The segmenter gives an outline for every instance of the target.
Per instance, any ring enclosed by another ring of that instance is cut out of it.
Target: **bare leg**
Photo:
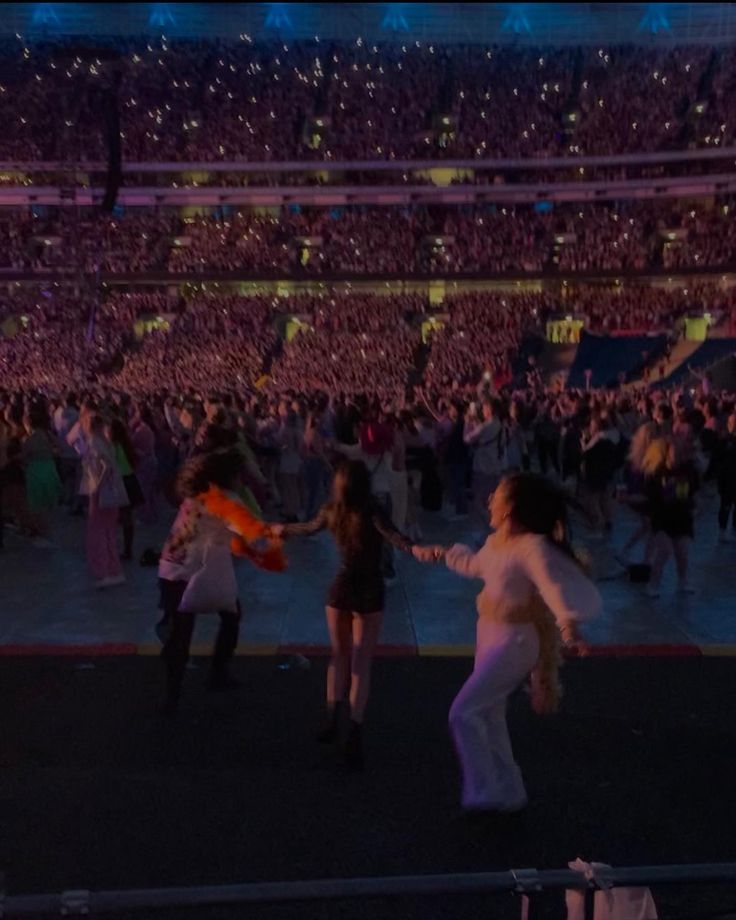
[[[331,656],[327,673],[327,702],[328,708],[333,708],[345,698],[347,692],[350,662],[351,644],[351,613],[331,607],[326,607],[326,616],[331,648]]]
[[[673,540],[675,560],[680,587],[682,588],[687,586],[689,547],[689,541],[687,537],[684,537]]]
[[[672,541],[665,533],[657,532],[654,538],[654,552],[650,582],[651,588],[656,589],[659,587],[664,568],[672,552]]]
[[[353,614],[352,626],[353,646],[350,691],[350,704],[351,712],[350,729],[345,747],[346,765],[350,771],[354,772],[363,770],[362,722],[369,694],[372,662],[383,619],[382,611],[368,614]]]
[[[348,690],[351,643],[351,613],[327,606],[326,615],[331,646],[331,657],[328,665],[326,694],[327,700],[327,718],[325,726],[317,735],[317,740],[321,743],[331,743],[338,739],[342,704]]]
[[[622,548],[621,553],[623,556],[627,556],[637,543],[647,535],[649,531],[649,525],[646,519],[643,518],[639,526],[626,542]]]
[[[383,617],[382,611],[369,614],[353,614],[352,625],[352,637],[353,643],[350,694],[351,720],[357,723],[362,723],[370,689],[371,670],[373,657],[380,633]]]

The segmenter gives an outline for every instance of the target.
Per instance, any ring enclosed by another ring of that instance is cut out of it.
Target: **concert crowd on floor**
[[[155,390],[138,399],[125,387],[125,379],[42,393],[18,381],[0,391],[0,462],[4,516],[43,545],[50,536],[55,509],[62,498],[73,512],[78,508],[80,458],[73,452],[80,417],[100,418],[98,436],[120,446],[124,476],[137,475],[135,511],[149,522],[171,501],[172,475],[188,455],[210,448],[240,444],[252,507],[295,520],[314,514],[342,445],[356,445],[369,465],[386,461],[389,492],[394,492],[395,526],[418,536],[420,508],[466,516],[483,531],[486,491],[507,471],[533,468],[555,476],[576,490],[590,535],[603,537],[613,524],[615,484],[625,485],[626,500],[641,517],[642,527],[622,550],[627,559],[637,537],[645,542],[643,560],[653,567],[649,593],[658,593],[662,568],[674,552],[682,591],[688,590],[687,543],[692,536],[695,491],[704,482],[713,481],[722,497],[718,520],[712,524],[726,543],[735,525],[736,408],[733,395],[715,391],[706,376],[696,392],[677,388],[643,391],[563,391],[541,387],[538,375],[530,370],[526,380],[498,391],[490,379],[470,389],[415,389],[410,398],[394,396],[377,385],[350,393],[307,383],[247,394],[236,385],[216,393],[193,377],[189,387],[168,375]],[[133,552],[134,520],[125,518],[126,557]]]

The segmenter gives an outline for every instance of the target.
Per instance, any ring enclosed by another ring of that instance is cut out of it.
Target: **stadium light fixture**
[[[397,32],[401,31],[408,32],[409,28],[408,22],[404,10],[406,4],[400,3],[389,3],[381,23],[381,29],[388,31]]]

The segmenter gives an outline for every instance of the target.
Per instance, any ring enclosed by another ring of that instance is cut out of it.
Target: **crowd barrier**
[[[73,890],[55,894],[23,895],[0,897],[0,918],[58,914],[65,916],[91,915],[127,910],[346,900],[416,896],[516,893],[525,898],[550,890],[601,889],[699,883],[736,883],[736,863],[676,865],[614,868],[608,866],[597,868],[594,878],[572,869],[552,870],[523,869],[486,873],[387,877],[256,883],[230,885],[110,891]]]

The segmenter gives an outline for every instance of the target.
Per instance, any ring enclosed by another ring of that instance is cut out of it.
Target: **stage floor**
[[[0,654],[59,652],[154,654],[160,649],[153,628],[158,616],[157,570],[126,563],[127,584],[101,592],[93,589],[84,556],[84,520],[59,513],[54,521],[53,548],[38,549],[14,532],[6,531],[5,549],[0,551]],[[691,581],[697,592],[688,598],[676,595],[673,566],[666,574],[661,599],[647,599],[641,586],[631,584],[613,556],[637,524],[626,508],[619,510],[613,534],[605,541],[587,541],[604,600],[603,616],[586,627],[586,635],[598,653],[736,654],[736,543],[720,545],[717,539],[717,498],[711,487],[701,492],[692,554]],[[236,566],[244,614],[239,654],[320,653],[325,647],[324,598],[336,565],[336,553],[328,534],[289,542],[289,571],[279,575],[261,572],[242,561]],[[472,653],[476,617],[474,599],[479,583],[462,579],[441,566],[422,565],[404,554],[397,555],[397,582],[388,588],[382,643],[383,654],[460,655]],[[450,523],[442,513],[422,517],[427,542],[466,541],[472,537],[468,523]],[[160,548],[169,517],[159,525],[137,530],[136,558],[146,546]],[[201,616],[197,625],[193,651],[207,650],[218,618]]]

